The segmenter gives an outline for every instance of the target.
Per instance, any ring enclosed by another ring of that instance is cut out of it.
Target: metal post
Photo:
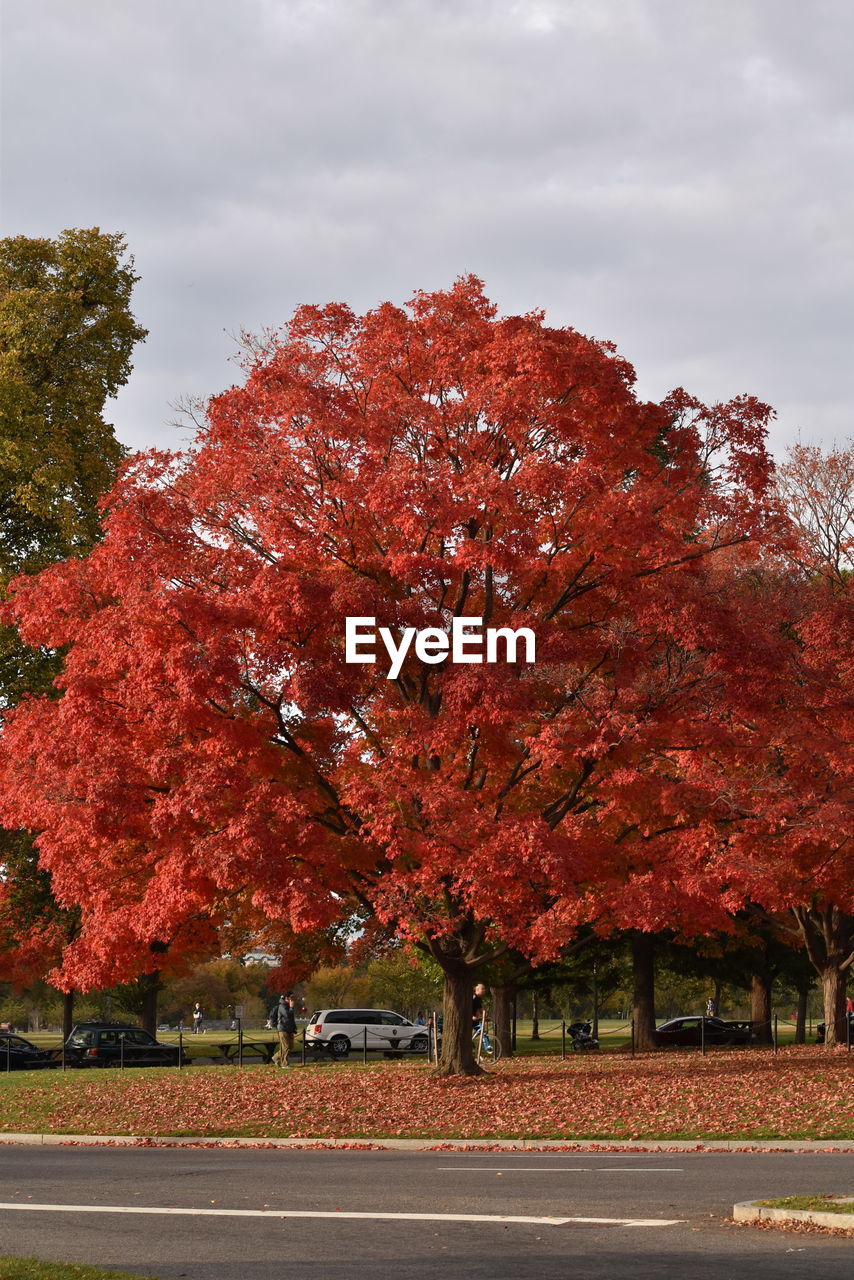
[[[11,1070],[11,1033],[6,1040],[6,1070],[8,1074]]]
[[[65,1072],[66,1070],[66,1042],[63,1037],[62,1046],[62,1055],[61,1059],[62,1063],[62,1071]]]
[[[125,1037],[124,1033],[120,1033],[120,1068],[124,1070],[124,1057]]]
[[[304,1028],[301,1049],[301,1065],[304,1067],[306,1064],[306,1041],[305,1032],[306,1028]]]
[[[634,1059],[636,1051],[635,1032],[635,1021],[632,1016],[630,1027],[630,1034],[631,1056]]]
[[[701,1017],[701,1033],[700,1037],[701,1041],[701,1055],[705,1056],[706,1051],[705,1036],[705,1017]]]
[[[363,1064],[367,1065],[367,1028],[366,1025],[363,1029]]]
[[[852,1018],[846,1009],[846,1049],[849,1054],[851,1051],[851,1030]]]
[[[179,1024],[178,1037],[178,1046],[179,1050],[178,1061],[178,1065],[179,1069],[182,1069],[184,1064],[183,1039],[183,1031],[182,1024]]]
[[[778,1015],[775,1014],[773,1018],[773,1036],[774,1054],[776,1055],[778,1051]]]
[[[237,1018],[238,1030],[238,1065],[241,1069],[243,1066],[243,1041],[242,1018]]]
[[[561,1060],[566,1061],[566,1024],[564,1019],[561,1023]]]

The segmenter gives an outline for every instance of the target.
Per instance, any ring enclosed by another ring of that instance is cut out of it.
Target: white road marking
[[[523,1216],[519,1215],[383,1212],[227,1209],[127,1206],[14,1203],[0,1203],[0,1211],[20,1211],[109,1214],[267,1218],[272,1219],[340,1219],[446,1222],[485,1222],[559,1226],[573,1223],[588,1224],[650,1227],[675,1225],[685,1220],[561,1216]]]
[[[454,1165],[450,1166],[436,1166],[441,1171],[486,1172],[536,1172],[540,1173],[569,1172],[594,1172],[599,1173],[628,1172],[632,1173],[641,1172],[684,1172],[681,1168],[653,1166],[631,1166],[623,1168],[612,1167],[600,1168],[581,1166],[556,1166],[552,1167],[534,1166],[475,1166]]]

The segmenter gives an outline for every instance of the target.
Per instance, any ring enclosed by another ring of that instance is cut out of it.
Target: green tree
[[[437,1008],[442,1002],[442,974],[437,964],[430,957],[414,955],[403,949],[397,948],[370,962],[367,972],[370,982],[371,1001],[378,1007],[391,1009],[413,1018],[420,1010],[426,1014]]]
[[[371,980],[365,975],[348,965],[322,966],[315,971],[306,985],[306,1002],[315,1009],[345,1007],[366,1007],[370,1006],[371,990]]]

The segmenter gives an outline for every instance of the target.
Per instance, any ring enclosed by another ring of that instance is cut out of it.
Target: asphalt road
[[[439,1275],[520,1280],[708,1278],[847,1280],[854,1274],[854,1240],[750,1228],[725,1222],[736,1200],[813,1191],[854,1191],[854,1156],[846,1154],[573,1154],[183,1149],[44,1148],[0,1147],[0,1253],[100,1264],[167,1280],[291,1280],[311,1274],[343,1280],[412,1280]]]

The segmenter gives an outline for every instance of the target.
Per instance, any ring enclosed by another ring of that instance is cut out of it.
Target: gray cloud
[[[637,367],[641,393],[658,396],[678,383],[712,400],[751,390],[779,411],[773,441],[840,439],[851,433],[854,113],[848,56],[854,40],[854,11],[846,0],[533,0],[242,0],[151,0],[137,7],[106,0],[4,0],[3,233],[54,234],[65,226],[96,225],[125,231],[142,275],[136,311],[152,333],[112,413],[120,435],[132,445],[177,442],[168,405],[183,394],[210,394],[237,378],[228,331],[280,324],[299,302],[344,299],[359,309],[476,271],[503,311],[545,306],[550,320],[612,339]]]

